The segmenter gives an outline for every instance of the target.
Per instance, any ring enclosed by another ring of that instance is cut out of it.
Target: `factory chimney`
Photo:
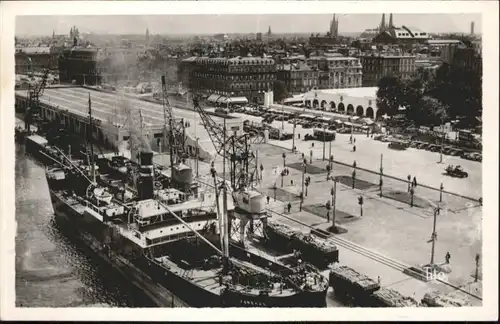
[[[153,185],[154,181],[153,177],[154,173],[153,164],[153,152],[147,152],[141,151],[140,154],[139,180],[137,186],[138,193],[141,200],[149,199],[153,198],[154,187]]]
[[[470,24],[470,35],[474,35],[474,30],[475,24],[473,20]]]

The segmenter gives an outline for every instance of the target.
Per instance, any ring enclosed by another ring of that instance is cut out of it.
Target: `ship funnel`
[[[154,188],[153,179],[154,172],[153,167],[153,152],[144,152],[144,151],[140,153],[139,181],[138,186],[138,191],[140,199],[144,200],[145,199],[153,199],[153,192]]]

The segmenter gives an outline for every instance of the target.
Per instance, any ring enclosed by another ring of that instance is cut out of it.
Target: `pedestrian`
[[[291,181],[291,184],[293,187],[294,183],[293,178]]]
[[[449,252],[447,252],[445,256],[446,264],[449,264],[450,262],[450,260],[451,256]]]
[[[270,198],[271,197],[267,196],[267,204],[269,204],[270,200]]]
[[[415,176],[414,175],[413,182],[413,187],[417,187],[417,181]]]
[[[356,152],[356,145],[354,145],[353,148],[353,152]]]
[[[300,133],[298,133],[298,139],[300,139]]]
[[[314,143],[313,141],[312,146],[314,149]]]
[[[356,143],[356,138],[355,139],[354,137],[353,142]]]
[[[354,136],[350,135],[350,143],[354,142],[353,141],[353,137]]]
[[[377,280],[379,287],[381,284],[381,280],[380,276],[378,276]]]
[[[289,202],[287,206],[288,212],[290,215],[291,208],[292,206],[290,202]]]

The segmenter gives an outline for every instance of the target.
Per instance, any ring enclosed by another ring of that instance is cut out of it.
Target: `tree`
[[[428,124],[433,125],[440,125],[443,121],[448,120],[447,107],[441,103],[438,99],[427,96],[421,98],[419,105],[420,111],[415,109],[412,116],[414,121],[418,125]]]
[[[482,112],[482,76],[480,70],[472,70],[456,65],[443,64],[436,72],[436,76],[431,84],[427,94],[436,98],[449,108],[449,116],[454,119],[460,116],[465,118],[469,123],[473,123],[476,117],[481,116]]]
[[[279,80],[276,80],[274,83],[274,100],[277,102],[279,102],[287,98],[288,96],[288,92],[286,88],[286,86],[284,82]]]
[[[403,96],[403,87],[402,83],[398,78],[391,76],[388,76],[381,78],[378,84],[377,97],[377,106],[381,114],[394,115],[398,113],[398,109],[401,103],[401,100]]]

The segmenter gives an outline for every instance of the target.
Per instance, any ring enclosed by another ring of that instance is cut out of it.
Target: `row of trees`
[[[445,121],[454,120],[461,117],[466,125],[475,125],[477,121],[476,117],[480,117],[482,113],[482,76],[480,70],[472,70],[458,66],[443,64],[437,70],[435,74],[423,73],[418,73],[412,79],[402,80],[396,76],[390,76],[384,77],[379,81],[377,95],[377,106],[382,114],[391,116],[404,113],[407,118],[414,122],[416,126],[425,125],[438,125]],[[400,107],[406,108],[401,112]]]

